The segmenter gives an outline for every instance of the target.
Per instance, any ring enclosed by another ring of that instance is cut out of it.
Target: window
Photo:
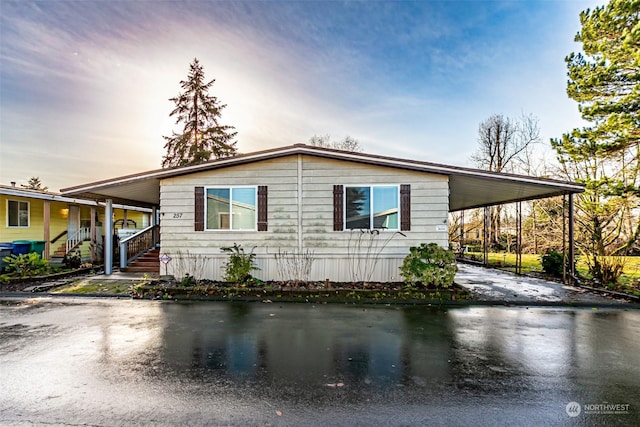
[[[29,202],[23,201],[7,200],[7,227],[22,227],[26,228],[29,227]]]
[[[256,187],[222,187],[218,188],[206,188],[206,221],[205,228],[208,230],[257,230],[257,192]]]
[[[346,186],[345,189],[344,213],[346,229],[382,229],[399,230],[399,186]]]
[[[407,231],[411,230],[411,185],[406,183],[401,185],[361,186],[353,186],[333,185],[333,231],[341,231],[345,229],[385,229]]]

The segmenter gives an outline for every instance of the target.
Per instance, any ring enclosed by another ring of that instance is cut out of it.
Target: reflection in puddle
[[[130,419],[152,400],[149,413],[163,422],[157,408],[190,408],[197,403],[204,413],[189,412],[187,418],[168,418],[170,424],[205,424],[213,413],[222,425],[258,408],[288,408],[313,419],[320,412],[337,420],[363,406],[379,415],[413,413],[413,424],[423,425],[424,408],[455,408],[473,421],[477,410],[501,411],[512,407],[524,425],[531,415],[539,415],[538,424],[566,421],[565,405],[569,402],[635,404],[634,397],[640,394],[640,311],[545,308],[468,307],[441,309],[422,306],[397,307],[293,304],[191,303],[95,300],[76,304],[38,303],[38,309],[26,310],[18,306],[0,306],[0,406],[19,408],[16,413],[28,413],[34,407],[46,415],[59,410],[67,420],[69,407],[76,414],[90,402],[108,417],[119,411],[121,424],[140,423],[147,418]],[[640,413],[634,405],[630,420],[639,420]],[[94,424],[110,424],[98,417]]]
[[[583,375],[592,376],[591,369],[612,378],[602,358],[611,359],[610,353],[626,359],[640,355],[640,343],[629,337],[638,336],[640,320],[637,313],[621,311],[610,313],[560,309],[490,308],[435,309],[424,307],[406,307],[400,308],[293,305],[227,304],[163,304],[164,325],[160,345],[149,364],[162,365],[169,374],[186,375],[196,381],[243,381],[249,384],[274,386],[275,392],[292,387],[304,388],[338,384],[357,389],[384,389],[410,386],[420,388],[449,385],[464,389],[498,389],[515,392],[538,386],[541,380],[559,388],[571,389],[567,378]],[[620,359],[624,367],[614,375],[623,385],[638,377],[638,367]],[[598,343],[606,344],[607,350],[603,351]]]

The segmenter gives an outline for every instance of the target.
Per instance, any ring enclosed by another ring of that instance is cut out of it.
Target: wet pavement
[[[558,283],[532,277],[518,275],[508,272],[466,264],[458,263],[458,272],[455,278],[456,283],[472,291],[474,301],[499,303],[504,304],[533,304],[540,305],[567,304],[600,306],[621,305],[628,305],[640,308],[640,304],[634,303],[628,303],[621,299],[608,298],[580,288],[568,286]]]
[[[383,425],[640,425],[640,310],[543,307],[466,307],[443,309],[424,306],[382,307],[378,306],[140,301],[92,298],[11,298],[0,301],[0,425]]]

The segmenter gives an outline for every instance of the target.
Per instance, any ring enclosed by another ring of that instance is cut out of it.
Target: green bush
[[[41,259],[40,255],[36,253],[27,253],[29,254],[11,255],[6,257],[2,260],[6,263],[6,269],[7,273],[14,273],[19,275],[22,277],[28,277],[48,273],[50,269],[49,262],[50,261]]]
[[[241,246],[236,243],[234,243],[233,247],[225,247],[221,248],[221,251],[229,254],[229,261],[222,267],[226,270],[223,279],[228,282],[237,283],[244,283],[250,280],[252,277],[250,273],[254,270],[259,270],[254,261],[256,255],[253,252],[253,248],[248,255]]]
[[[554,250],[550,250],[541,257],[541,264],[544,272],[550,275],[557,277],[562,277],[563,273],[563,262],[564,258],[563,254]]]
[[[434,243],[424,244],[424,243],[419,246],[410,248],[410,252],[404,260],[400,268],[404,281],[407,285],[420,284],[424,286],[433,285],[433,286],[446,288],[452,285],[457,270],[454,253],[441,247]]]
[[[179,283],[180,286],[187,287],[191,287],[195,285],[196,285],[197,281],[195,278],[188,273],[186,273],[184,277]]]

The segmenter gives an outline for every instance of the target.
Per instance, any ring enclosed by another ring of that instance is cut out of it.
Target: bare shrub
[[[188,250],[183,253],[179,248],[176,253],[172,258],[172,262],[174,262],[174,268],[176,280],[180,282],[184,282],[186,277],[189,277],[193,279],[197,282],[203,279],[206,269],[206,257],[202,254],[191,254]]]
[[[308,281],[311,271],[312,265],[315,259],[313,251],[307,249],[306,251],[302,252],[295,251],[289,252],[278,249],[278,253],[274,255],[276,262],[277,269],[279,277],[284,281],[291,281],[299,283]]]
[[[399,235],[405,237],[407,236],[401,232],[387,233],[380,234],[380,230],[359,229],[361,230],[351,230],[348,242],[348,249],[349,269],[351,280],[355,282],[361,281],[366,282],[370,281],[381,254],[384,249],[393,238]],[[381,237],[386,235],[386,238]]]

